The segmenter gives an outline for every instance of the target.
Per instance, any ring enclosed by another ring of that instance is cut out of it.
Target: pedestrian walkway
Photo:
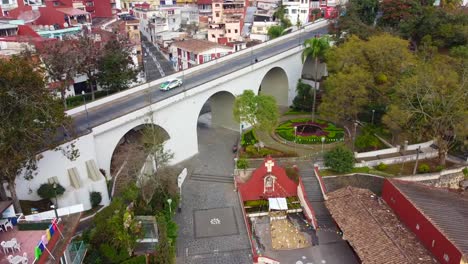
[[[144,64],[146,77],[148,82],[167,76],[175,72],[172,63],[168,60],[166,58],[161,52],[156,45],[149,41],[146,37],[142,36],[142,45],[144,49]]]

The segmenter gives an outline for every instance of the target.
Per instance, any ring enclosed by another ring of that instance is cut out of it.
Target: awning
[[[69,16],[87,15],[90,14],[87,12],[79,9],[73,8],[57,8],[56,10],[65,14]]]
[[[269,209],[272,210],[287,210],[288,208],[286,198],[269,198]]]

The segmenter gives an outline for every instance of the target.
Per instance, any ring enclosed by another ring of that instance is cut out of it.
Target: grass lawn
[[[412,175],[415,164],[415,160],[411,162],[407,162],[403,164],[396,164],[388,165],[386,169],[382,170],[382,172],[383,172],[394,175]],[[435,172],[437,172],[437,167],[439,164],[438,159],[428,159],[424,160],[420,160],[418,163],[418,168],[421,164],[425,164],[429,165],[430,169],[430,173]],[[446,168],[449,168],[454,165],[454,164],[448,161],[446,161]],[[419,173],[416,171],[417,174],[421,174]]]
[[[332,170],[327,169],[323,170],[320,170],[320,175],[323,177],[342,175],[357,173],[366,173],[373,174],[385,177],[392,177],[405,176],[412,175],[415,164],[414,160],[413,162],[407,162],[403,164],[395,164],[389,165],[383,170],[378,170],[374,168],[370,167],[353,168],[351,172],[345,173],[338,173]],[[418,162],[418,166],[422,164],[427,164],[430,168],[430,172],[437,172],[438,160],[436,159],[427,159],[425,160],[421,160]],[[455,164],[448,161],[446,163],[446,168],[449,168]]]
[[[286,112],[282,115],[306,115],[311,114],[311,112],[299,111],[294,110],[290,110]]]

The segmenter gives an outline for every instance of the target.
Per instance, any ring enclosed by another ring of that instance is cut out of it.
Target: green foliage
[[[435,168],[436,173],[437,172],[440,172],[445,169],[445,166],[441,165],[437,165]]]
[[[101,255],[105,261],[102,262],[107,263],[121,263],[125,260],[126,260],[130,257],[126,249],[122,249],[116,248],[113,246],[107,243],[102,243],[104,244],[99,245],[99,251]]]
[[[293,100],[293,106],[294,110],[303,111],[310,111],[312,108],[313,99],[312,92],[312,87],[308,84],[303,83],[301,79],[299,79],[297,85],[296,89],[297,93],[296,97]]]
[[[356,15],[358,16],[361,21],[368,25],[372,25],[374,22],[375,18],[376,18],[379,7],[379,1],[377,0],[351,0],[351,5],[355,6]]]
[[[326,166],[335,171],[340,173],[344,173],[352,171],[354,164],[355,160],[354,159],[354,154],[348,149],[342,146],[338,146],[333,149],[325,153],[324,158],[325,162],[325,166]]]
[[[242,95],[236,97],[234,104],[233,113],[234,119],[239,123],[246,123],[252,125],[254,129],[265,131],[270,131],[276,126],[279,115],[277,107],[275,98],[271,96],[265,95],[257,95],[251,90],[245,90]]]
[[[291,21],[285,16],[285,10],[286,10],[284,6],[282,4],[276,11],[274,14],[274,16],[280,20],[281,24],[281,26],[285,29],[291,27],[292,25]]]
[[[101,203],[102,199],[101,193],[100,192],[96,192],[94,191],[90,193],[90,199],[91,205],[93,208],[97,206]]]
[[[74,96],[71,96],[66,98],[67,107],[70,108],[76,107],[84,104],[83,95],[78,95]],[[115,91],[100,90],[95,92],[95,99],[97,99],[102,98],[106,96],[114,93]],[[91,93],[88,93],[84,95],[84,96],[87,103],[91,102],[92,97]]]
[[[468,179],[468,167],[465,167],[462,171],[464,175],[465,179]]]
[[[0,157],[1,179],[8,182],[8,186],[17,212],[21,210],[16,194],[16,185],[15,180],[18,175],[23,175],[26,180],[32,179],[37,168],[37,160],[42,157],[36,154],[46,149],[55,147],[53,143],[57,136],[57,132],[62,127],[69,129],[71,119],[65,114],[63,105],[60,101],[55,99],[45,85],[42,67],[36,61],[31,59],[31,54],[23,54],[19,56],[11,56],[8,60],[0,58],[0,118],[1,122],[0,131]],[[74,159],[65,150],[67,158]]]
[[[267,35],[268,35],[270,40],[274,39],[282,35],[284,31],[284,27],[279,25],[280,26],[272,26],[268,28]]]
[[[254,130],[250,130],[242,134],[241,142],[241,146],[245,147],[251,145],[253,145],[259,142],[255,135]]]
[[[157,220],[159,232],[159,240],[156,249],[156,255],[154,259],[154,264],[171,264],[175,263],[175,241],[170,238],[168,234],[168,226],[167,217],[163,214],[157,214]]]
[[[114,37],[106,43],[103,50],[103,54],[98,64],[98,74],[96,75],[98,83],[110,91],[119,91],[128,88],[131,82],[136,81],[138,71],[134,69],[134,65],[131,56],[131,50],[127,44],[127,40]]]
[[[281,124],[275,129],[275,133],[279,135],[283,139],[301,144],[322,144],[322,136],[312,135],[308,136],[294,135],[294,123],[304,123],[312,121],[310,118],[301,118],[299,119],[291,119]],[[314,123],[326,125],[326,127],[322,130],[328,133],[325,137],[325,143],[329,143],[336,142],[344,140],[344,129],[338,128],[332,123],[322,120],[317,119]]]
[[[379,163],[376,167],[377,170],[382,171],[386,170],[388,167],[388,165],[384,163]]]
[[[54,184],[45,183],[41,185],[37,191],[37,193],[41,198],[46,199],[51,199],[57,197],[55,196],[60,196],[65,192],[65,188],[59,184],[56,184],[56,188],[54,188]]]
[[[285,167],[285,171],[288,177],[296,183],[300,182],[299,181],[299,173],[297,168],[295,167]]]
[[[122,262],[122,264],[146,264],[146,256],[144,255],[139,256],[133,257],[129,259]]]
[[[419,173],[426,173],[430,172],[430,166],[427,164],[423,163],[419,165],[417,170],[418,170]]]
[[[247,169],[249,165],[248,162],[248,160],[244,158],[239,158],[237,161],[237,168],[240,169]]]

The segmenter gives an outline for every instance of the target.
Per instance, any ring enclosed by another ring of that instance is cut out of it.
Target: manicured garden
[[[317,144],[322,143],[322,138],[324,138],[324,143],[328,143],[339,142],[344,140],[344,129],[336,127],[336,125],[330,122],[323,120],[316,119],[318,120],[313,121],[309,118],[300,118],[298,119],[292,119],[285,122],[281,124],[276,128],[275,133],[285,140],[302,144]]]
[[[245,158],[260,158],[268,156],[275,157],[287,157],[294,156],[294,153],[285,153],[281,151],[261,145],[255,134],[255,130],[250,130],[242,134],[241,140],[241,144],[240,157]]]

